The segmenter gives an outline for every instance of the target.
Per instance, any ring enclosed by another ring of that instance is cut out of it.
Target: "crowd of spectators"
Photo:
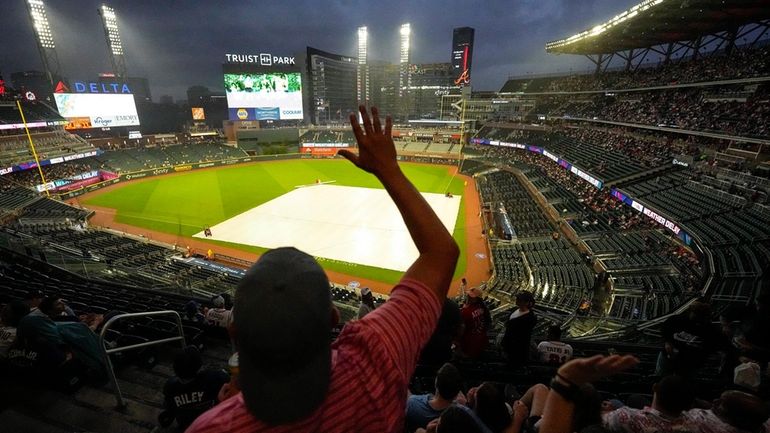
[[[13,301],[4,307],[2,313],[2,327],[0,333],[0,360],[6,360],[15,365],[30,365],[35,362],[46,375],[45,379],[50,384],[63,389],[73,389],[84,383],[103,385],[107,379],[107,370],[97,334],[100,330],[105,316],[101,314],[80,314],[75,312],[60,295],[53,293],[46,295],[37,290],[30,290],[23,301]]]
[[[703,88],[674,89],[663,91],[638,92],[608,96],[603,94],[594,96],[587,100],[583,97],[583,102],[565,104],[556,109],[553,114],[560,116],[580,117],[657,126],[664,126],[682,129],[715,132],[729,135],[755,137],[766,137],[770,131],[770,94],[766,85],[761,85],[755,91],[741,97],[730,96],[728,88],[725,94],[720,94],[718,90]]]
[[[484,157],[497,161],[501,161],[511,164],[521,163],[526,164],[527,169],[553,180],[563,188],[575,195],[581,206],[581,211],[570,218],[570,224],[581,225],[592,225],[597,224],[600,215],[606,216],[610,227],[619,230],[626,230],[648,228],[655,226],[649,219],[630,209],[621,202],[612,196],[605,190],[601,190],[583,181],[575,181],[575,176],[563,168],[547,159],[541,155],[516,149],[485,146],[477,146],[476,150],[480,151]]]
[[[635,71],[613,71],[600,74],[573,75],[552,80],[547,87],[548,91],[568,92],[586,90],[607,90],[652,87],[711,81],[757,77],[770,75],[770,46],[764,46],[754,49],[741,49],[735,50],[729,55],[712,55],[695,59],[687,59],[641,68]]]
[[[293,248],[277,248],[262,255],[239,283],[231,312],[225,296],[214,297],[212,309],[202,310],[195,302],[185,305],[185,317],[228,328],[237,348],[237,381],[219,369],[204,369],[197,347],[187,347],[174,357],[174,375],[163,388],[165,410],[159,420],[163,426],[174,423],[190,432],[302,431],[425,432],[520,432],[563,433],[579,431],[650,431],[678,431],[667,427],[683,425],[690,432],[758,433],[770,414],[767,405],[755,395],[760,389],[727,390],[712,406],[687,394],[692,388],[686,374],[697,370],[697,362],[719,349],[729,353],[731,343],[740,366],[753,362],[766,364],[768,349],[767,297],[760,297],[756,309],[739,315],[720,331],[711,329],[710,314],[699,305],[666,323],[659,381],[649,405],[632,403],[635,398],[605,399],[592,384],[636,366],[636,357],[615,355],[573,359],[570,346],[560,342],[559,327],[551,329],[547,339],[539,345],[538,356],[558,366],[550,385],[540,384],[520,390],[515,385],[483,381],[477,386],[467,386],[456,366],[447,363],[438,370],[433,393],[408,396],[409,383],[425,345],[437,334],[454,334],[439,341],[457,342],[464,360],[485,349],[490,314],[479,288],[468,288],[462,310],[452,308],[446,297],[459,254],[456,243],[427,203],[398,168],[388,121],[384,134],[378,120],[372,122],[362,108],[364,127],[352,120],[360,153],[342,152],[346,158],[381,181],[401,213],[420,254],[384,304],[347,324],[332,343],[331,330],[341,318],[331,301],[328,277],[313,257]],[[60,296],[30,292],[27,304],[1,310],[0,343],[15,332],[15,338],[51,360],[56,372],[73,369],[96,385],[104,382],[103,352],[95,351],[96,334],[107,315],[77,315]],[[529,365],[533,330],[540,319],[531,292],[519,291],[516,295],[516,307],[507,318],[501,346],[511,371]],[[606,212],[601,201],[589,200],[591,212]],[[652,418],[661,423],[635,425],[631,420]],[[442,326],[444,311],[460,313]]]
[[[569,137],[584,143],[589,143],[603,148],[610,152],[618,152],[630,157],[645,168],[650,168],[670,163],[673,157],[683,154],[692,155],[698,153],[698,147],[692,142],[685,140],[675,140],[672,136],[662,137],[657,137],[650,135],[634,134],[623,128],[581,128],[559,127],[553,132],[561,135]]]

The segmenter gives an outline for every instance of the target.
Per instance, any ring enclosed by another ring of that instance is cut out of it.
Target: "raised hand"
[[[339,150],[338,154],[349,160],[358,167],[379,177],[398,170],[395,146],[391,137],[392,121],[391,116],[386,117],[384,131],[380,122],[378,108],[372,107],[371,111],[371,118],[362,104],[359,108],[363,122],[363,129],[355,114],[350,113],[350,122],[359,147],[358,155],[348,150]]]
[[[608,376],[619,373],[638,364],[639,360],[635,357],[630,355],[623,356],[619,355],[605,356],[599,354],[589,358],[577,358],[570,361],[561,366],[558,370],[558,375],[575,385],[581,385],[585,383],[590,383]]]

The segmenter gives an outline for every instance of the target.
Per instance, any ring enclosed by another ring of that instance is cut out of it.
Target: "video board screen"
[[[452,53],[451,61],[452,65],[454,84],[458,86],[466,86],[470,84],[475,29],[468,27],[455,28],[453,32]]]
[[[54,96],[57,107],[61,116],[67,119],[68,123],[64,128],[69,130],[76,129],[101,128],[127,126],[136,126],[140,125],[133,94],[79,93],[55,93]]]
[[[224,74],[225,89],[228,103],[230,120],[303,120],[303,109],[301,76],[299,72],[272,72],[270,73],[228,73]]]

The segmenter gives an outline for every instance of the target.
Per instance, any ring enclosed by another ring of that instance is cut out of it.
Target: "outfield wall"
[[[284,154],[265,155],[234,158],[222,160],[159,167],[151,169],[120,173],[116,178],[89,185],[69,192],[55,195],[61,200],[66,200],[110,186],[121,182],[150,177],[160,176],[168,174],[215,167],[219,167],[252,162],[297,159],[314,159],[335,158],[335,155]],[[432,155],[418,156],[398,155],[398,161],[451,165],[458,165],[460,160],[456,158]]]
[[[298,158],[299,154],[283,154],[281,155],[251,156],[247,157],[233,158],[222,160],[159,167],[151,169],[122,173],[115,178],[94,184],[62,194],[56,196],[61,200],[65,200],[89,193],[120,182],[175,173],[214,167],[228,166],[238,164],[251,162],[281,160],[292,159]]]

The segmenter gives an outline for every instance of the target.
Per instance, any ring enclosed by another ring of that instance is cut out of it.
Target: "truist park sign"
[[[279,56],[269,53],[261,53],[259,54],[225,54],[227,63],[248,63],[257,64],[263,66],[284,65],[284,66],[297,64],[294,56]]]

